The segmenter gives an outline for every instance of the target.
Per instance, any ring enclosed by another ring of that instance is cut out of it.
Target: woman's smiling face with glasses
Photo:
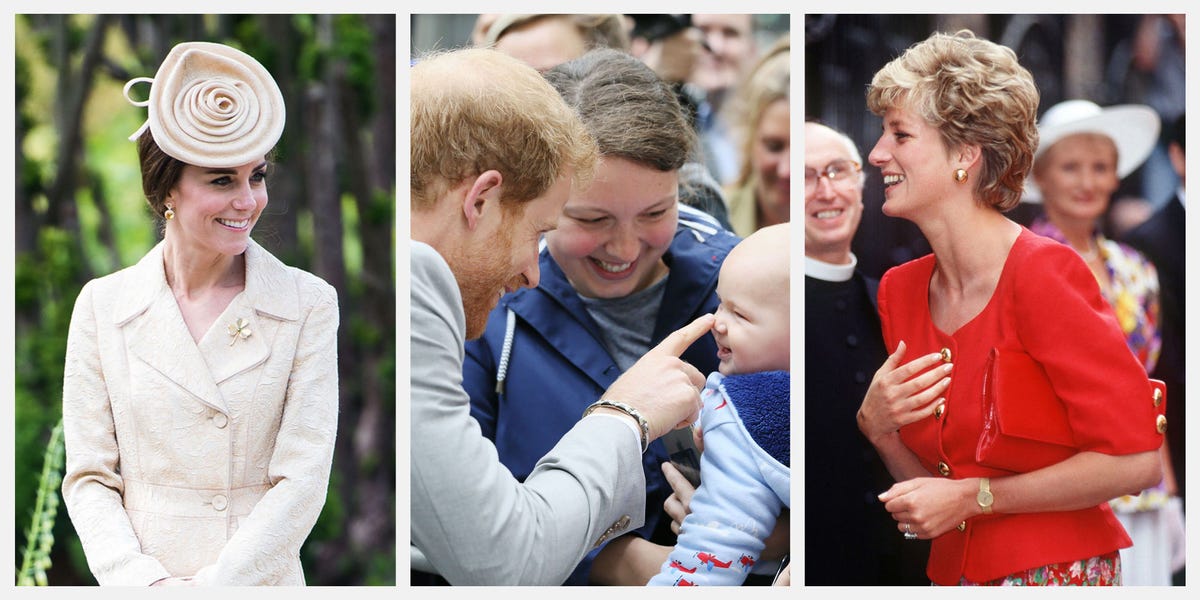
[[[863,179],[852,141],[828,127],[814,123],[805,123],[805,256],[833,264],[847,264],[850,259],[850,245],[861,220]]]

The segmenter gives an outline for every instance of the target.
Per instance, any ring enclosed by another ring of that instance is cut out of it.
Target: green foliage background
[[[60,418],[64,352],[71,309],[84,282],[135,263],[162,236],[142,196],[135,144],[126,139],[146,120],[145,109],[128,105],[121,88],[129,78],[153,75],[159,61],[174,43],[190,40],[219,41],[243,49],[263,62],[283,87],[290,119],[277,151],[270,203],[254,237],[284,262],[314,272],[338,288],[342,314],[339,342],[340,400],[339,437],[326,507],[301,553],[309,585],[391,585],[395,583],[395,325],[394,321],[395,15],[15,15],[17,146],[15,290],[15,454],[14,469],[16,557],[21,560],[50,432]],[[64,506],[55,525],[50,585],[95,584]],[[84,94],[78,113],[70,112],[75,94]]]

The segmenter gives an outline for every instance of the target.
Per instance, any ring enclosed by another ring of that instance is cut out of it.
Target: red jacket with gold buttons
[[[942,352],[954,365],[944,411],[900,429],[901,437],[930,473],[956,479],[987,476],[1000,477],[1014,473],[978,465],[974,455],[982,428],[983,373],[991,348],[1025,351],[1041,364],[1059,400],[1064,403],[1077,449],[1119,455],[1153,450],[1161,446],[1151,388],[1143,367],[1129,350],[1113,314],[1089,269],[1070,247],[1023,229],[1010,251],[992,298],[978,315],[953,332],[940,332],[932,323],[928,297],[929,284],[936,261],[932,253],[889,270],[880,281],[879,308],[885,343],[892,353],[901,339],[908,345],[904,362],[928,353]],[[938,585],[956,585],[962,577],[980,583],[1043,565],[1089,558],[1132,545],[1130,539],[1105,503],[1092,508],[1062,512],[982,515],[968,520],[964,531],[953,530],[933,540],[927,574]]]

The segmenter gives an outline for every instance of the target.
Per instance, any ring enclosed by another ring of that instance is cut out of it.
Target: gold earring
[[[175,213],[172,207],[169,204],[163,214],[164,218],[169,221],[175,217]]]
[[[968,172],[960,168],[955,170],[953,176],[955,181],[961,183],[966,181],[968,177]]]

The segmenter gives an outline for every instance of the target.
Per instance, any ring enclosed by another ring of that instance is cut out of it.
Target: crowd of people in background
[[[790,168],[789,42],[781,34],[758,56],[752,15],[487,14],[478,16],[469,48],[414,60],[414,155],[437,157],[436,140],[467,133],[442,131],[418,140],[416,131],[436,132],[448,122],[473,123],[479,135],[493,126],[451,90],[435,90],[443,65],[501,71],[518,80],[514,66],[489,55],[509,56],[543,77],[561,97],[561,105],[576,116],[595,152],[593,166],[558,165],[561,173],[573,172],[558,221],[537,231],[542,242],[535,264],[525,262],[520,277],[497,287],[503,298],[492,304],[466,293],[476,275],[436,223],[447,225],[445,190],[465,176],[467,202],[486,202],[492,188],[501,214],[518,203],[539,207],[552,196],[512,190],[516,159],[494,156],[470,159],[458,167],[413,158],[414,235],[414,281],[442,256],[460,287],[467,320],[461,386],[453,395],[414,385],[413,411],[428,422],[431,406],[452,407],[457,420],[437,422],[461,434],[462,417],[470,420],[471,449],[487,443],[506,479],[473,489],[518,499],[543,482],[546,459],[579,429],[579,417],[617,408],[642,425],[647,406],[608,400],[652,350],[700,322],[708,335],[673,352],[708,376],[716,403],[706,407],[697,425],[709,439],[683,431],[684,445],[708,445],[708,452],[691,450],[711,475],[703,482],[687,480],[671,461],[674,448],[642,431],[640,509],[621,518],[582,554],[529,559],[538,569],[521,572],[468,564],[430,530],[457,514],[442,501],[446,470],[414,469],[414,583],[525,582],[581,584],[787,583],[788,579],[790,460],[787,455],[790,382],[786,319],[744,334],[748,314],[778,315],[787,272]],[[749,447],[776,468],[763,473],[763,507],[750,512],[756,525],[729,522],[720,550],[698,532],[751,503],[727,501],[744,493],[741,467],[722,480],[720,455],[737,462]],[[741,252],[748,256],[770,251],[776,270],[753,272],[753,258],[742,258],[745,281],[762,281],[763,295],[735,299],[733,288],[719,291],[717,274],[742,237],[772,225],[770,236]],[[699,575],[693,556],[674,556],[678,537],[703,545],[703,566],[734,578]],[[505,164],[485,187],[473,164]],[[443,94],[458,116],[435,115],[432,97]],[[761,359],[765,335],[776,336],[770,361]],[[743,419],[751,414],[771,425],[765,433]],[[421,283],[422,305],[437,295]],[[730,546],[729,530],[748,536]],[[694,500],[705,516],[689,519]],[[633,483],[626,472],[618,483],[625,489]],[[488,315],[474,313],[480,306],[494,306]],[[712,160],[727,163],[724,175]],[[739,392],[762,389],[773,395]]]
[[[413,160],[413,270],[422,296],[421,333],[445,326],[438,313],[459,311],[466,324],[421,346],[444,360],[433,370],[414,349],[413,415],[438,421],[439,434],[423,437],[421,454],[442,467],[413,469],[413,584],[518,583],[589,585],[775,585],[790,583],[790,457],[777,451],[789,428],[787,414],[790,368],[760,325],[748,346],[728,332],[774,312],[761,308],[781,274],[746,282],[744,255],[777,253],[790,228],[791,39],[787,32],[762,32],[756,15],[480,14],[465,48],[414,55],[414,107],[449,101],[451,114],[413,113],[424,135]],[[1143,82],[1141,101],[1117,105],[1070,97],[1048,107],[1029,68],[1011,48],[970,30],[937,32],[893,53],[861,87],[882,132],[868,145],[814,115],[805,121],[803,237],[805,261],[805,566],[805,585],[1174,585],[1183,584],[1183,205],[1182,17],[1144,17],[1129,62]],[[445,135],[491,135],[491,127],[532,127],[483,119],[468,92],[434,75],[485,69],[522,81],[537,73],[558,97],[537,86],[540,106],[587,144],[541,166],[544,182],[524,184],[514,175],[528,160],[498,146],[484,159],[437,149]],[[870,274],[855,253],[865,213],[909,223],[921,237],[920,251]],[[469,487],[473,497],[500,495],[505,511],[483,519],[461,501],[445,502],[460,486],[445,458],[486,462],[487,478]],[[680,362],[690,377],[661,391],[682,404],[660,411],[631,385]],[[683,426],[701,459],[700,480],[685,478],[670,430]],[[506,249],[521,259],[492,273],[480,266],[479,238],[486,247]],[[1012,421],[1040,420],[1047,411],[1058,416],[1035,434],[1011,434]],[[494,564],[488,553],[520,548],[528,568]],[[1136,173],[1144,199],[1117,197],[1122,180]],[[449,123],[475,123],[479,131],[439,131]],[[878,198],[866,195],[868,177],[883,181]],[[638,456],[621,439],[628,429],[642,447]],[[468,457],[448,439],[470,439]],[[746,296],[736,295],[727,280],[744,282]],[[754,532],[734,545],[726,532]],[[611,469],[588,463],[584,447]],[[723,523],[720,513],[738,513],[742,521]]]
[[[1038,234],[1074,248],[1087,265],[1130,350],[1149,376],[1166,383],[1165,436],[1160,448],[1161,475],[1150,488],[1110,499],[1109,506],[1133,543],[1120,549],[1123,585],[1181,585],[1185,582],[1184,481],[1185,382],[1182,373],[1183,341],[1182,284],[1184,203],[1183,150],[1184,145],[1182,15],[1126,16],[1086,16],[1094,26],[1105,22],[1117,35],[1104,41],[1110,67],[1103,72],[1074,74],[1095,93],[1093,97],[1042,98],[1034,109],[1040,136],[1019,205],[1006,212],[1008,217]],[[929,251],[929,237],[923,230],[904,230],[906,220],[894,219],[885,202],[883,212],[867,213],[866,233],[856,235],[852,245],[870,256],[853,260],[869,286],[878,284],[874,278]],[[834,185],[839,174],[848,172],[806,159],[806,217],[833,205],[831,198],[850,193],[854,186]],[[1037,57],[1039,28],[1069,27],[1069,15],[1014,18],[1008,28],[991,23],[993,34],[1027,50],[1020,56]],[[809,119],[850,128],[847,144],[869,146],[873,127],[869,119],[860,130],[857,118],[844,118],[842,110],[811,110],[830,106],[830,97],[810,105]],[[870,16],[854,20],[831,16],[811,21],[813,37],[829,40],[875,22]],[[1050,63],[1035,60],[1028,66],[1052,94],[1062,94],[1064,74]],[[814,308],[826,306],[813,286],[833,285],[816,280],[828,273],[814,266],[811,255],[808,261],[806,319]],[[834,331],[857,348],[863,336],[845,334],[853,320],[812,317],[810,327]],[[835,60],[829,49],[855,52],[852,32],[842,41],[809,48],[809,55]],[[869,197],[886,191],[885,171],[869,168],[870,186],[860,182]],[[810,425],[805,438],[810,452],[837,435]],[[812,97],[846,88],[843,81],[818,77]],[[895,28],[920,43],[915,19],[895,21]],[[830,377],[831,368],[812,369],[816,347],[807,346],[808,376]],[[921,553],[922,539],[906,544],[907,556]],[[808,420],[830,408],[806,405]],[[806,516],[806,533],[821,525],[811,513]],[[858,406],[862,395],[848,393],[846,402]],[[815,383],[806,379],[806,397],[813,397]],[[840,72],[816,62],[820,74]],[[832,304],[840,310],[847,305],[844,295]],[[856,374],[847,368],[846,383]],[[806,152],[814,151],[806,135]],[[856,428],[843,420],[843,429]],[[1024,30],[1024,37],[1009,34]]]

